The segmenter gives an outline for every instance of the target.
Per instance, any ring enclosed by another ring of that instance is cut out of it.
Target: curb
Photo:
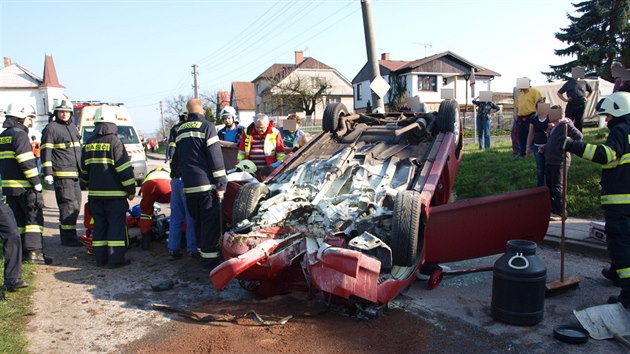
[[[608,260],[608,253],[606,244],[602,242],[595,240],[592,241],[568,238],[565,235],[565,250],[572,252],[585,254]],[[547,234],[541,244],[549,247],[560,248],[561,237],[553,234]]]

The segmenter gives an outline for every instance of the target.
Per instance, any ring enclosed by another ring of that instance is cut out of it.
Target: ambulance
[[[86,101],[82,102],[73,102],[74,108],[73,120],[78,127],[82,144],[85,144],[94,134],[94,116],[97,109],[103,105],[108,105],[114,108],[116,115],[117,123],[117,133],[129,156],[133,167],[135,180],[140,186],[147,173],[147,160],[145,152],[138,133],[128,112],[122,103],[102,103],[98,101]]]

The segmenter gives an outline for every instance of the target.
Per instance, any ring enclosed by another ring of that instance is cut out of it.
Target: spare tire
[[[258,203],[262,200],[266,198],[269,193],[268,186],[262,183],[255,182],[253,183],[247,183],[240,188],[234,200],[232,216],[232,222],[234,226],[246,219],[250,220],[255,214],[258,208]]]
[[[421,230],[421,201],[420,194],[415,191],[406,190],[398,193],[396,197],[393,210],[391,247],[392,251],[393,264],[400,266],[410,266],[414,265],[418,258],[418,249],[422,247],[422,240],[419,239]]]
[[[322,128],[324,132],[335,132],[338,130],[340,118],[348,115],[349,114],[345,104],[341,103],[332,103],[327,105],[324,111],[323,115],[322,124]]]
[[[460,129],[459,110],[459,105],[456,100],[445,100],[440,103],[438,111],[437,120],[437,128],[439,132],[443,133],[450,132],[455,135],[455,142],[457,145],[459,138]]]

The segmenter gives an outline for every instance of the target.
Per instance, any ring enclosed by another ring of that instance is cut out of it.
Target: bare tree
[[[323,102],[323,98],[328,94],[332,88],[332,84],[328,79],[318,76],[308,76],[295,74],[281,80],[275,80],[276,82],[271,85],[271,100],[274,108],[272,113],[278,113],[282,115],[298,111],[305,111],[307,124],[311,122],[311,118],[317,106]]]

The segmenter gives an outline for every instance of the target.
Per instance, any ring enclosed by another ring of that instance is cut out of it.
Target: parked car
[[[453,185],[462,153],[463,139],[457,101],[447,100],[442,102],[437,112],[406,112],[366,114],[352,114],[340,103],[328,105],[323,116],[323,132],[293,154],[262,183],[235,184],[228,188],[225,213],[233,227],[222,236],[223,262],[209,274],[216,289],[221,289],[236,278],[247,288],[267,296],[300,289],[338,298],[374,304],[385,304],[405,289],[423,266],[462,259],[474,258],[504,251],[507,240],[518,238],[540,242],[545,234],[549,220],[549,196],[545,187],[491,197],[452,203]],[[503,218],[493,226],[494,217]],[[510,212],[520,215],[516,219]]]

